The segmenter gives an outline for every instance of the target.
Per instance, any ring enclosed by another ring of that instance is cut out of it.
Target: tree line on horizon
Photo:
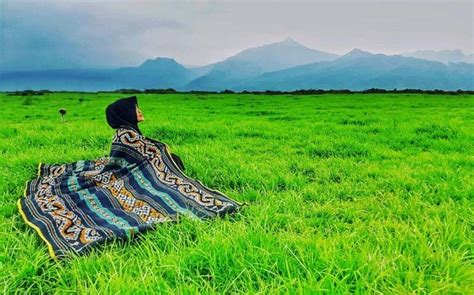
[[[372,88],[364,90],[334,89],[325,90],[323,89],[302,89],[290,91],[269,90],[261,91],[235,91],[226,89],[222,91],[202,91],[198,90],[186,91],[179,91],[172,88],[168,88],[164,89],[146,89],[142,90],[138,89],[120,89],[109,91],[97,91],[93,92],[83,91],[53,91],[45,89],[39,90],[3,91],[10,96],[23,96],[42,95],[50,93],[58,93],[62,92],[69,93],[112,93],[133,94],[137,93],[150,94],[202,94],[245,94],[268,95],[279,95],[283,94],[304,95],[327,94],[373,94],[396,93],[414,94],[418,93],[423,94],[440,94],[457,95],[474,94],[474,90],[463,90],[459,89],[455,91],[436,89],[432,90],[414,89],[388,89]]]

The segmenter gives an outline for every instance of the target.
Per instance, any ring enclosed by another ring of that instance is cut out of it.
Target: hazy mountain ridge
[[[474,54],[464,54],[459,48],[454,50],[443,50],[439,51],[429,50],[421,50],[400,54],[404,56],[412,57],[429,60],[433,61],[437,61],[445,63],[456,63],[461,62],[470,63],[474,63]]]
[[[196,77],[189,70],[177,62],[174,58],[159,57],[155,59],[149,59],[144,62],[139,67],[130,67],[117,69],[111,73],[111,78],[125,87],[140,88],[176,88]]]
[[[203,89],[210,90],[219,88],[223,85],[227,85],[249,77],[254,77],[265,72],[275,71],[312,62],[332,60],[338,57],[338,55],[308,48],[290,38],[283,40],[283,41],[247,49],[221,62],[215,63],[207,74],[197,78],[186,85],[184,89]]]
[[[373,54],[356,49],[333,61],[314,63],[269,73],[231,85],[227,85],[230,90],[292,90],[313,88],[324,89],[344,89],[361,90],[371,88],[391,89],[396,88],[445,89],[450,90],[474,88],[474,65],[468,64],[451,64],[446,65],[442,63],[397,55]]]
[[[40,89],[93,91],[126,88],[146,89],[155,88],[173,88],[179,90],[201,90],[218,91],[226,89],[237,90],[284,90],[307,89],[346,89],[359,90],[371,88],[397,89],[408,88],[455,90],[459,89],[474,90],[474,64],[433,61],[402,55],[373,54],[357,48],[342,56],[308,48],[288,37],[283,41],[247,49],[220,62],[204,66],[188,68],[169,57],[158,57],[154,59],[148,59],[136,67],[125,67],[109,70],[81,69],[8,72],[0,73],[0,90]],[[449,57],[466,58],[462,51],[455,51],[444,52],[444,61]]]

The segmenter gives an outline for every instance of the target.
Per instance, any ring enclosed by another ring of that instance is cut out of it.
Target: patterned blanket
[[[193,218],[202,219],[225,215],[239,209],[241,205],[220,192],[206,187],[202,183],[187,176],[182,172],[173,160],[166,144],[142,136],[132,129],[118,128],[113,139],[110,155],[94,160],[85,160],[64,164],[40,164],[37,178],[26,183],[25,197],[18,200],[18,207],[26,223],[33,227],[47,244],[52,258],[64,257],[71,252],[82,254],[102,241],[118,238],[129,238],[154,226],[159,223],[176,220],[183,215]]]

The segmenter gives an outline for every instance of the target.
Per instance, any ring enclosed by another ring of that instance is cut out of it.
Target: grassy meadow
[[[204,222],[185,220],[177,224],[162,224],[134,240],[107,244],[84,256],[56,262],[49,257],[46,245],[34,230],[26,225],[19,214],[16,203],[23,193],[25,182],[36,177],[38,162],[61,163],[97,158],[108,154],[113,131],[105,122],[105,107],[114,100],[129,95],[113,93],[53,93],[40,96],[10,96],[0,92],[0,293],[148,293],[302,293],[471,293],[474,288],[474,95],[382,94],[266,95],[238,94],[137,94],[140,106],[146,119],[140,126],[146,136],[165,142],[184,162],[187,174],[239,201],[250,204],[237,216]],[[66,123],[60,121],[59,108],[67,108]]]

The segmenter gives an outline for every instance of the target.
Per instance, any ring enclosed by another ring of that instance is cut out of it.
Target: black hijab
[[[127,128],[131,128],[135,130],[140,134],[142,134],[138,126],[137,116],[136,114],[137,96],[132,96],[130,97],[122,98],[109,105],[106,109],[106,114],[107,122],[112,128],[116,129],[122,127]]]

